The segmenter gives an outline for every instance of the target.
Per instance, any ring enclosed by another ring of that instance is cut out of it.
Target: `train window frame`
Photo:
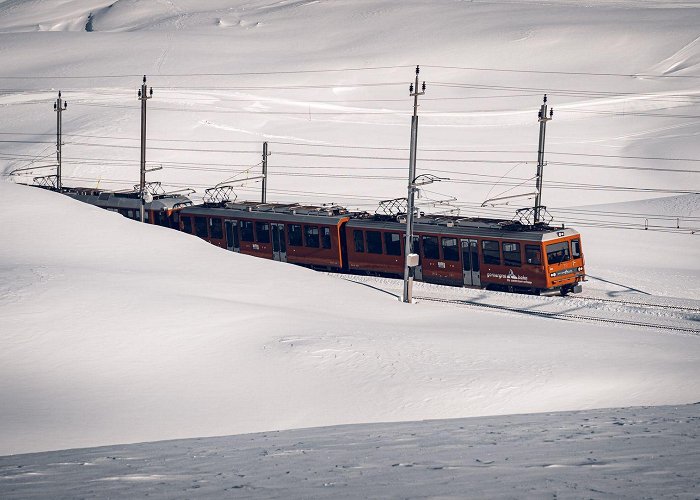
[[[364,253],[365,251],[364,234],[364,230],[355,229],[353,232],[353,239],[355,251],[357,253]]]
[[[401,246],[401,237],[400,233],[386,232],[384,234],[384,241],[387,255],[398,256],[402,255]]]
[[[571,260],[571,254],[568,240],[558,242],[546,245],[546,251],[547,261],[548,265],[560,264]],[[551,259],[550,256],[559,252],[563,252],[561,260],[557,258]]]
[[[257,243],[270,243],[271,239],[270,234],[270,226],[269,222],[263,221],[255,221],[255,237]]]
[[[383,254],[382,233],[379,231],[366,230],[365,234],[367,253],[375,254],[379,255]]]
[[[502,261],[500,251],[500,246],[498,240],[487,240],[485,239],[481,241],[483,263],[486,264],[497,265],[501,265]],[[487,249],[487,245],[492,248]]]
[[[443,260],[448,261],[455,262],[459,262],[460,258],[460,252],[458,244],[458,239],[454,237],[441,237],[441,245]],[[445,244],[450,241],[455,243],[452,245],[447,245]]]
[[[580,239],[576,238],[571,240],[571,255],[573,259],[580,259],[582,254],[581,247]]]
[[[288,224],[288,245],[292,247],[303,247],[303,230],[301,224]]]
[[[304,246],[311,248],[319,248],[320,244],[319,227],[315,225],[304,225]]]
[[[326,226],[322,226],[320,229],[320,233],[321,247],[325,249],[332,249],[331,234],[330,228]]]
[[[525,245],[525,262],[529,265],[535,265],[539,266],[542,265],[542,250],[540,246],[532,245]],[[532,260],[535,255],[536,257],[535,261]]]
[[[440,245],[437,236],[423,235],[421,238],[421,245],[423,253],[423,258],[431,260],[439,260],[439,253]],[[426,246],[426,241],[431,242]]]
[[[203,216],[194,216],[194,225],[195,235],[201,238],[209,238],[208,229],[208,224],[207,217]]]
[[[506,241],[502,243],[502,251],[503,261],[504,265],[508,266],[517,267],[521,267],[522,263],[521,245],[518,242]],[[514,245],[516,249],[506,249],[506,245]],[[517,260],[513,257],[517,256]]]
[[[251,243],[254,242],[254,226],[253,221],[247,220],[239,220],[240,240],[242,242],[247,242]]]
[[[190,216],[181,216],[180,219],[182,222],[182,228],[183,232],[190,234],[193,234],[192,221]]]
[[[224,238],[223,228],[223,224],[221,218],[210,218],[209,223],[210,237],[213,239],[218,239],[220,240]]]

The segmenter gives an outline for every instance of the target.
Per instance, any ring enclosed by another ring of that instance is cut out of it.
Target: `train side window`
[[[254,242],[254,236],[253,221],[240,221],[241,240],[247,242]]]
[[[503,242],[502,245],[504,264],[508,266],[521,266],[522,260],[521,261],[520,245],[519,243],[511,242]]]
[[[423,252],[424,258],[428,259],[439,260],[439,253],[438,238],[434,236],[422,236],[422,242]]]
[[[497,241],[487,240],[482,240],[483,259],[485,264],[492,264],[499,265],[501,264],[500,253],[499,245]]]
[[[269,223],[265,222],[255,222],[256,237],[258,243],[270,243],[270,227]]]
[[[571,243],[572,255],[574,259],[577,259],[581,257],[581,251],[580,240],[576,239],[571,241]]]
[[[187,233],[192,234],[192,229],[191,218],[188,216],[183,216],[181,218],[183,226],[183,231]]]
[[[302,237],[302,229],[301,225],[295,224],[289,224],[289,246],[303,246]]]
[[[548,264],[556,264],[568,261],[570,260],[569,245],[568,241],[565,241],[557,243],[551,244],[546,246],[547,258]]]
[[[321,243],[323,248],[326,249],[330,249],[331,247],[331,235],[330,228],[328,227],[322,227],[321,230]]]
[[[146,210],[144,212],[144,222],[149,222],[150,220],[150,216],[149,218],[150,212]],[[140,211],[137,211],[137,219],[141,220],[140,219]]]
[[[205,217],[195,216],[195,232],[198,237],[207,238],[208,234],[207,220]]]
[[[310,226],[304,225],[305,239],[305,246],[310,247],[319,248],[319,230],[318,226]]]
[[[541,260],[541,251],[540,247],[531,245],[525,245],[525,253],[526,263],[532,265],[541,265],[542,261]]]
[[[456,238],[442,238],[441,242],[442,244],[443,255],[443,259],[449,261],[459,261],[459,252]]]
[[[388,255],[393,255],[397,256],[401,255],[401,238],[400,234],[396,233],[384,233],[384,237],[385,241],[386,251]]]
[[[364,244],[364,234],[362,230],[353,230],[353,237],[355,249],[355,252],[362,253],[365,251]]]
[[[366,234],[367,245],[367,249],[368,253],[378,254],[382,254],[382,248],[381,233],[377,231],[367,231]]]
[[[212,239],[223,239],[223,232],[222,223],[221,219],[217,218],[212,218],[209,220],[210,224],[210,234]]]

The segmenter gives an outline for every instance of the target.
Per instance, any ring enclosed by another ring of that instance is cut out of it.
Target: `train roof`
[[[312,223],[334,225],[354,215],[345,208],[335,205],[308,205],[252,202],[226,202],[215,204],[205,204],[188,207],[182,214],[203,215],[262,220],[293,222],[314,222]]]
[[[140,196],[138,192],[119,192],[88,188],[81,188],[67,188],[62,190],[63,194],[78,200],[98,206],[102,207],[131,209],[140,208]],[[192,201],[188,197],[181,194],[155,194],[152,201],[145,204],[146,209],[151,210],[169,210],[180,207],[192,205]]]
[[[573,229],[561,227],[557,228],[545,224],[531,225],[526,225],[516,221],[505,219],[493,219],[469,217],[434,215],[422,215],[414,219],[414,233],[436,233],[460,236],[466,235],[470,236],[487,237],[536,241],[543,241],[580,234]],[[353,219],[348,222],[348,227],[370,228],[405,232],[405,223],[393,218],[377,215]]]

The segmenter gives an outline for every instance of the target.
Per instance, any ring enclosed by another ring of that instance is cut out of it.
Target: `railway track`
[[[514,307],[481,303],[467,300],[457,299],[449,299],[421,296],[414,296],[415,299],[425,301],[491,309],[510,312],[514,313],[554,319],[584,321],[640,327],[685,333],[695,335],[700,335],[700,329],[668,325],[664,325],[646,322],[607,318],[577,314],[539,311],[525,310]],[[644,305],[646,304],[631,303],[635,305]],[[624,302],[622,301],[613,301],[616,302]]]
[[[438,297],[419,293],[414,295],[414,299],[422,301],[494,310],[516,314],[562,320],[611,324],[644,328],[695,335],[700,335],[700,329],[682,325],[665,324],[647,321],[643,319],[627,318],[614,317],[601,316],[590,314],[555,311],[534,310],[523,306],[522,304],[512,305],[483,302],[482,297],[478,300],[472,300],[465,298],[452,298]],[[657,304],[613,299],[579,296],[560,299],[549,306],[567,304],[574,301],[581,301],[590,303],[613,304],[642,309],[657,309],[673,311],[678,314],[700,314],[700,308],[686,306]],[[359,279],[355,276],[339,276],[345,280],[371,287],[399,298],[401,291],[380,279],[375,280]],[[525,296],[534,299],[537,296]],[[639,310],[631,314],[639,314]],[[684,321],[681,317],[676,320]],[[590,310],[595,313],[595,308]]]
[[[695,313],[700,313],[700,308],[671,305],[657,304],[610,299],[582,296],[575,296],[574,299],[597,302],[613,303],[638,307],[642,307],[664,309],[674,310]]]

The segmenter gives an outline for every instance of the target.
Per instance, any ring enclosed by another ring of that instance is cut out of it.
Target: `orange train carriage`
[[[403,277],[405,224],[392,217],[353,213],[342,207],[246,202],[195,205],[184,195],[157,195],[146,207],[146,222],[173,228],[200,237],[226,250],[325,270],[398,277]],[[571,228],[557,228],[542,224],[531,226],[508,220],[422,215],[415,220],[412,252],[419,254],[419,264],[415,271],[415,279],[433,283],[542,294],[581,292],[581,282],[585,279],[584,262],[580,234]],[[136,194],[74,188],[63,192],[76,199],[120,213],[130,218],[139,219],[140,200]]]

